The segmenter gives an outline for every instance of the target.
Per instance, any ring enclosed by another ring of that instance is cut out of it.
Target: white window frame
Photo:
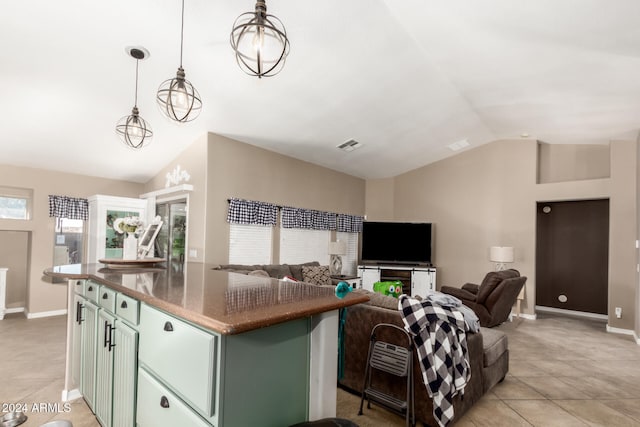
[[[24,200],[25,205],[21,215],[10,215],[4,212],[4,215],[0,209],[0,219],[21,220],[30,220],[32,216],[31,213],[32,209],[33,191],[32,189],[0,186],[0,199]]]

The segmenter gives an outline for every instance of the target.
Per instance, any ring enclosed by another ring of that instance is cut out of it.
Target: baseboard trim
[[[15,308],[6,308],[4,311],[5,314],[18,313],[25,312],[25,307],[17,307]]]
[[[78,399],[83,397],[78,388],[75,389],[69,390],[62,390],[62,394],[61,399],[62,402],[66,402]]]
[[[540,306],[536,305],[534,310],[541,312],[545,312],[562,314],[572,316],[582,317],[595,319],[602,320],[608,320],[608,316],[606,315],[587,312],[578,311],[562,309],[552,307]]]
[[[63,309],[59,310],[47,311],[43,312],[29,313],[27,311],[26,315],[27,319],[33,319],[40,318],[57,316],[62,315],[66,315],[67,313],[67,309]]]
[[[638,342],[637,338],[635,336],[635,331],[628,329],[624,329],[620,328],[612,327],[607,324],[606,327],[607,332],[634,336],[635,341],[636,339],[636,343]]]
[[[521,318],[531,320],[535,320],[537,319],[537,315],[535,314],[529,314],[521,313],[519,316],[515,315],[512,316],[516,319]]]

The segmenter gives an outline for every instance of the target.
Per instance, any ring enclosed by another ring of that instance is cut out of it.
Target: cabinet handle
[[[171,332],[174,330],[172,325],[171,322],[167,321],[164,325],[164,331]]]
[[[160,405],[163,408],[169,408],[170,405],[169,404],[168,398],[165,396],[161,396]]]
[[[89,286],[88,289],[89,292],[92,292],[93,291],[93,287],[91,286]]]
[[[105,292],[102,297],[102,299],[106,299],[104,300],[108,299],[108,294]]]
[[[122,301],[121,306],[121,308],[126,309],[128,307],[126,301]]]
[[[82,281],[78,280],[77,282],[76,280],[76,285],[79,286],[83,285],[82,284]]]
[[[109,352],[111,352],[113,347],[117,346],[116,345],[113,341],[114,341],[113,331],[115,330],[115,327],[111,325],[109,325],[109,349],[108,347]]]
[[[110,324],[109,323],[109,322],[105,320],[104,333],[104,347],[108,349],[109,353],[114,346],[115,348],[115,344],[113,342],[113,332],[115,328],[115,327]]]
[[[76,321],[79,325],[80,324],[85,320],[82,318],[82,310],[84,307],[85,306],[80,303],[82,302],[77,301],[76,304]]]
[[[104,323],[104,332],[103,343],[103,347],[107,347],[107,346],[109,343],[109,326],[108,321],[105,320]]]

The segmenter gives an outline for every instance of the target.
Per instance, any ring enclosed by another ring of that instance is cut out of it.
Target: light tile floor
[[[518,320],[498,326],[509,335],[510,357],[510,372],[504,382],[496,386],[455,424],[459,426],[640,426],[640,348],[630,336],[606,333],[604,322],[549,315],[544,314],[536,320]],[[60,403],[65,364],[64,356],[66,316],[27,320],[20,314],[10,314],[0,322],[0,411],[16,403],[27,405],[29,420],[23,425],[36,427],[51,420],[66,419],[73,422],[74,427],[93,427],[99,424],[81,399],[74,402],[68,408]],[[363,427],[374,426],[403,426],[403,418],[375,407],[361,416],[356,416],[360,398],[338,389],[338,416],[351,419]]]

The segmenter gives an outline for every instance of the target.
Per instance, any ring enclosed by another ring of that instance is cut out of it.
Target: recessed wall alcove
[[[610,144],[553,144],[538,142],[537,151],[537,183],[541,184],[584,180],[610,178]]]

